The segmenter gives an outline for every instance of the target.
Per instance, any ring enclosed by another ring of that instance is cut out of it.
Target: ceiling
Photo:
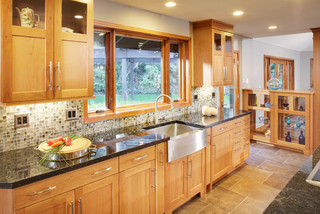
[[[164,6],[166,0],[111,0],[111,1],[120,3],[173,17],[179,18],[184,20],[193,21],[197,21],[207,19],[214,19],[234,25],[234,32],[240,35],[253,38],[260,37],[273,36],[308,32],[310,32],[309,28],[315,28],[320,27],[320,0],[233,0],[172,0],[177,3],[176,7],[168,8]],[[233,16],[232,13],[237,10],[242,10],[244,14],[238,17]],[[279,29],[273,30],[269,30],[267,27],[271,25],[277,25]]]
[[[255,38],[255,40],[285,48],[286,48],[297,51],[313,51],[313,34],[310,32],[307,33],[295,34],[278,36]]]

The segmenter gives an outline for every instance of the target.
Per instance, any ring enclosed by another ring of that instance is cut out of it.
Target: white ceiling
[[[256,40],[270,44],[285,48],[291,49],[297,51],[313,51],[313,34],[311,32],[307,33],[296,34],[277,36],[269,37],[255,38],[255,40]]]
[[[310,32],[309,28],[315,28],[320,27],[320,0],[174,0],[177,4],[177,6],[173,8],[168,8],[164,6],[166,0],[111,0],[111,1],[120,3],[166,15],[190,21],[197,21],[207,19],[214,19],[234,25],[234,32],[237,34],[253,38],[271,36]],[[236,10],[241,10],[245,12],[241,17],[236,17],[231,14]],[[267,27],[270,25],[277,25],[278,29],[270,31]]]

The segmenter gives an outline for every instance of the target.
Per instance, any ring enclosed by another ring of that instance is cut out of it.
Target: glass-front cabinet
[[[283,90],[271,91],[273,90],[255,89],[243,89],[243,110],[252,110],[251,137],[252,140],[260,141],[273,144],[280,147],[289,148],[302,151],[306,154],[310,154],[313,150],[311,140],[312,142],[312,126],[313,120],[312,116],[313,112],[313,92],[299,92]]]
[[[2,36],[3,46],[1,51],[3,56],[12,56],[3,61],[2,70],[5,70],[3,78],[5,83],[2,87],[6,92],[0,101],[6,103],[10,103],[53,99],[70,98],[89,97],[93,95],[93,81],[91,84],[91,74],[93,77],[92,61],[93,27],[93,0],[6,0],[1,2],[1,12],[5,18],[2,20],[3,32]]]

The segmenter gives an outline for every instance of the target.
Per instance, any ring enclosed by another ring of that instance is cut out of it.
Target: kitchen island
[[[320,213],[320,188],[312,185],[306,182],[307,178],[313,169],[320,160],[320,145],[318,147],[310,157],[309,157],[304,164],[277,196],[264,212],[264,213],[268,214],[275,213],[296,213],[311,214]]]

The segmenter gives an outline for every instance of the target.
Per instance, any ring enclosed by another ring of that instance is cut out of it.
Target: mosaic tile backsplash
[[[76,134],[83,135],[89,135],[113,129],[142,124],[147,124],[154,119],[155,113],[150,113],[127,117],[87,124],[82,124],[83,104],[81,100],[77,101],[69,101],[15,106],[5,107],[0,107],[0,152],[23,148],[31,146],[35,146],[40,142],[47,140],[45,139],[56,137],[62,135]],[[192,106],[173,109],[173,110],[159,111],[159,118],[164,117],[169,118],[178,115],[186,114],[200,111],[203,105],[207,105],[215,108],[217,105],[216,99],[212,99],[212,92],[216,92],[216,88],[210,87],[196,87],[192,90],[194,94],[198,94],[198,100],[193,102]],[[14,127],[14,114],[30,114],[30,126],[16,129]],[[78,119],[69,121],[66,120],[66,110],[72,108],[77,108],[79,117]]]

